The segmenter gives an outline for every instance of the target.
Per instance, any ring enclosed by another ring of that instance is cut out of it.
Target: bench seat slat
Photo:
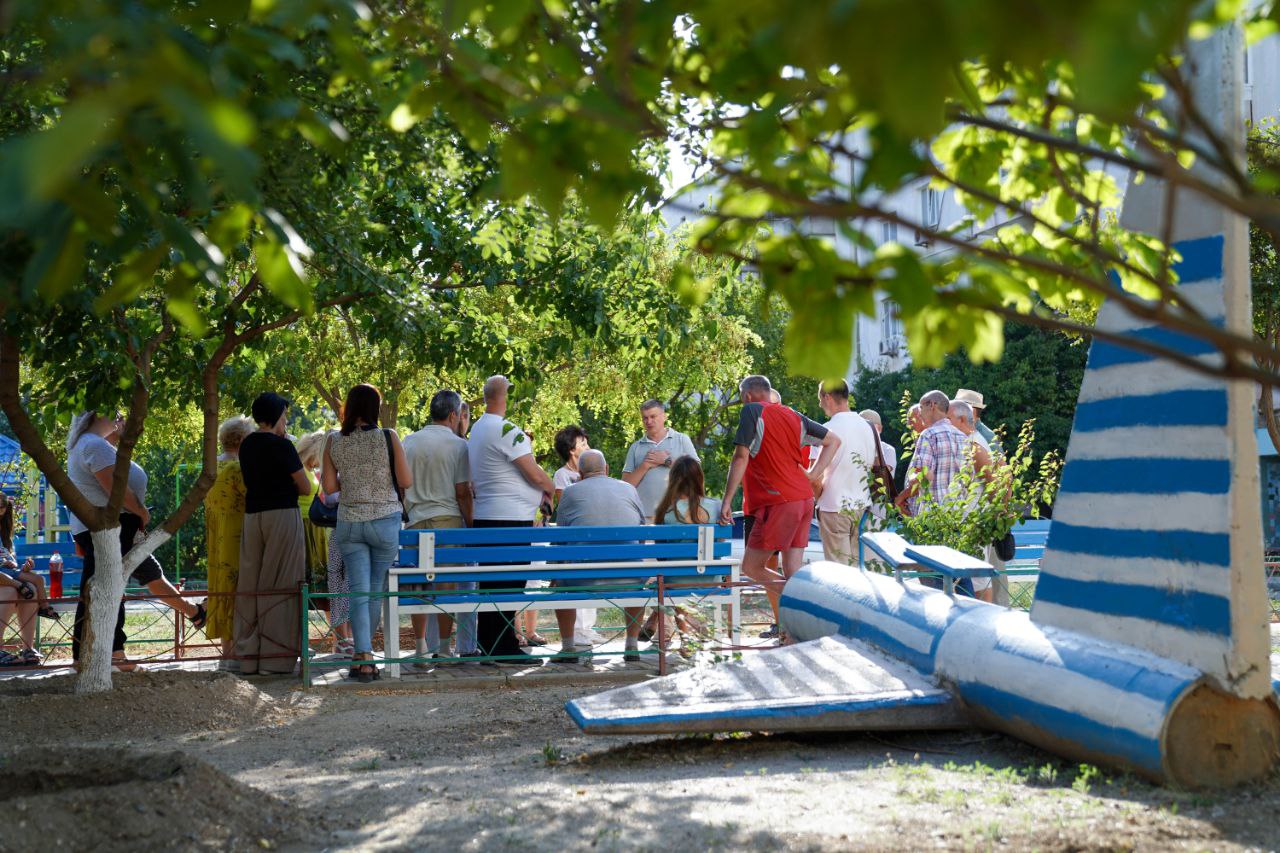
[[[656,598],[657,589],[656,584],[642,588],[633,586],[615,589],[594,589],[590,588],[561,590],[553,589],[530,590],[522,592],[487,592],[482,595],[456,592],[427,596],[420,592],[401,593],[399,600],[401,609],[410,604],[462,604],[475,605],[482,602],[521,603],[538,608],[544,608],[548,603],[573,600],[592,600],[606,603],[613,599],[644,597]],[[713,596],[728,596],[730,591],[721,586],[680,588],[668,591],[666,597]]]
[[[879,531],[862,535],[862,541],[892,568],[905,568],[916,565],[915,561],[906,556],[906,551],[911,545],[899,534],[889,531]]]
[[[980,577],[992,577],[995,573],[994,567],[982,560],[973,557],[946,546],[911,546],[904,551],[907,557],[913,559],[922,566],[953,578]]]

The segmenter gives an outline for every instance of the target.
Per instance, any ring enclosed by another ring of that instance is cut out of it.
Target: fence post
[[[174,657],[179,660],[182,658],[182,639],[183,635],[182,628],[182,624],[184,616],[179,610],[171,608],[174,620]]]
[[[304,687],[312,687],[309,660],[310,656],[309,635],[309,586],[305,581],[300,584],[301,608],[301,674]]]

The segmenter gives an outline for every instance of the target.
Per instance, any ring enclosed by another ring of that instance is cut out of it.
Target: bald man
[[[608,477],[609,468],[602,452],[592,449],[583,452],[578,461],[581,479],[562,494],[556,517],[557,527],[588,526],[631,526],[644,524],[645,510],[637,489],[629,483]],[[558,609],[556,615],[562,640],[562,651],[552,662],[580,662],[580,653],[587,651],[576,646],[574,640],[576,609]],[[644,607],[625,608],[626,617],[624,661],[639,661],[638,640]],[[563,582],[565,586],[619,585],[643,584],[646,578],[614,578],[595,580],[574,578]]]
[[[531,441],[521,429],[506,419],[510,383],[505,376],[497,375],[486,380],[484,387],[485,412],[472,426],[468,443],[468,453],[474,491],[474,527],[533,527],[536,510],[543,502],[550,503],[554,488],[551,478],[537,464],[533,457]],[[480,653],[489,656],[500,656],[498,663],[538,665],[541,659],[522,652],[511,624],[512,615],[505,612],[485,611],[478,614],[477,637]],[[511,581],[479,581],[479,589],[510,588]]]

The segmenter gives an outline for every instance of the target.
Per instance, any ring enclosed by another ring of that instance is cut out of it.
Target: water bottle
[[[60,599],[63,595],[63,559],[59,552],[54,552],[50,558],[49,563],[49,574],[50,582],[48,595],[50,599]]]

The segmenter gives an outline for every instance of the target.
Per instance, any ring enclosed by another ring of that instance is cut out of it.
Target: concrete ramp
[[[698,668],[637,685],[623,687],[566,703],[568,713],[585,732],[596,734],[628,734],[753,731],[833,731],[939,729],[964,727],[970,723],[957,699],[909,665],[889,657],[863,641],[843,636],[832,636],[748,655],[744,659],[706,668]]]

